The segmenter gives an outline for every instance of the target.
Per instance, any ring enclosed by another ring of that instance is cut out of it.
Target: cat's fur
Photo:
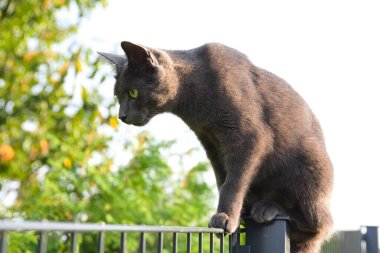
[[[119,118],[126,123],[140,126],[145,124],[154,116],[163,112],[171,112],[178,116],[193,130],[204,147],[213,166],[220,195],[216,214],[211,219],[209,226],[224,229],[230,233],[237,228],[241,215],[249,215],[258,223],[268,222],[278,215],[286,215],[290,217],[290,228],[291,252],[317,252],[321,242],[328,234],[332,224],[332,220],[329,209],[329,203],[333,180],[332,165],[325,148],[324,138],[319,123],[306,103],[286,82],[273,74],[253,65],[244,54],[221,44],[211,43],[194,49],[183,51],[160,50],[136,45],[129,42],[121,42],[125,55],[120,56],[111,54],[100,53],[114,65],[116,72],[115,94],[120,104]],[[135,100],[128,95],[129,89],[137,89],[140,94]]]

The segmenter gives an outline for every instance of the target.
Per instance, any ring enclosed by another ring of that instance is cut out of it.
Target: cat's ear
[[[122,41],[124,42],[121,42],[121,46],[125,53],[128,59],[129,65],[131,66],[140,67],[144,66],[153,67],[158,65],[158,62],[152,52],[151,52],[147,49],[141,46],[125,41]]]
[[[111,64],[114,69],[117,73],[118,75],[121,71],[123,66],[127,61],[127,60],[126,56],[122,55],[111,54],[111,53],[98,52],[98,54],[102,56],[102,58],[106,60],[109,64]]]

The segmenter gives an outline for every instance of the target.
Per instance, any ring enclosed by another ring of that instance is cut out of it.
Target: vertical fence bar
[[[239,230],[237,230],[237,231],[231,234],[230,235],[230,247],[231,253],[234,253],[239,251],[239,253],[242,249],[242,247],[240,247],[240,239]]]
[[[199,253],[203,253],[203,233],[199,233],[198,246],[198,251]]]
[[[126,232],[122,232],[121,234],[120,243],[120,253],[127,253],[127,234]]]
[[[220,239],[220,253],[224,253],[224,234],[219,235],[221,236]]]
[[[210,253],[214,253],[214,234],[212,233],[210,233]]]
[[[157,251],[158,253],[162,253],[163,251],[163,234],[164,233],[160,232],[158,234],[158,242]]]
[[[39,232],[38,247],[37,246],[38,250],[38,253],[46,253],[47,251],[47,243],[48,241],[47,232]]]
[[[233,239],[232,234],[229,234],[229,253],[233,253]]]
[[[234,253],[251,253],[250,246],[251,245],[247,245],[245,241],[245,243],[246,244],[242,245],[241,234],[243,232],[245,232],[245,230],[239,229],[234,233],[232,235],[233,238],[232,243],[232,249]],[[280,252],[283,253],[285,252]]]
[[[191,253],[191,233],[187,233],[187,253]]]
[[[140,241],[139,252],[141,253],[145,253],[146,249],[146,241],[145,234],[143,231],[140,235]]]
[[[176,253],[177,253],[178,241],[178,235],[175,231],[173,234],[173,251],[171,252]]]
[[[365,240],[366,244],[366,253],[376,253],[380,252],[378,250],[379,245],[378,240],[378,228],[373,226],[367,226],[366,228],[366,232],[364,235],[363,239]]]
[[[77,232],[73,232],[71,233],[70,234],[71,238],[70,253],[76,253],[77,251],[77,237],[78,233]]]
[[[251,252],[261,252],[282,253],[286,253],[290,252],[290,244],[289,239],[287,235],[287,225],[288,217],[278,217],[273,221],[269,223],[265,224],[260,224],[256,223],[251,219],[245,219],[246,235],[246,245],[250,247]]]
[[[105,241],[105,232],[100,232],[98,236],[98,237],[97,251],[95,252],[100,253],[104,253]]]
[[[8,242],[7,237],[7,233],[6,231],[2,231],[1,233],[0,231],[0,253],[7,253],[7,246]]]

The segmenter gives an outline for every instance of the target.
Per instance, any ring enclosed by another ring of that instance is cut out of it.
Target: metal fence
[[[118,245],[110,252],[118,252],[122,253],[133,252],[143,253],[148,252],[155,252],[159,253],[168,252],[176,253],[180,252],[217,253],[290,253],[290,244],[287,234],[287,217],[279,217],[274,221],[268,224],[258,224],[250,219],[244,219],[242,228],[238,229],[236,233],[226,235],[222,229],[191,227],[144,226],[79,223],[43,222],[0,220],[0,253],[12,253],[9,248],[8,241],[11,233],[19,233],[34,232],[37,236],[37,242],[34,251],[40,253],[48,253],[48,244],[53,242],[52,234],[58,232],[65,235],[68,239],[60,243],[66,243],[67,252],[74,253],[79,253],[79,236],[88,233],[96,233],[97,239],[90,252],[104,253],[106,238],[111,233],[118,235]],[[339,231],[330,240],[322,246],[321,253],[379,253],[378,232],[378,227],[364,227],[360,230],[354,231]],[[132,250],[127,243],[127,237],[131,235],[135,235],[137,248]],[[147,235],[154,240],[154,248],[147,249]],[[180,235],[184,240],[179,240]]]
[[[370,226],[366,226],[359,230],[345,231],[339,231],[334,234],[331,239],[322,246],[321,253],[379,253],[379,240],[378,227]]]
[[[119,233],[119,243],[117,251],[123,253],[128,252],[129,248],[127,244],[127,234],[139,234],[139,239],[137,252],[143,253],[148,252],[156,252],[160,253],[164,252],[164,237],[171,240],[170,244],[165,246],[165,252],[195,252],[204,253],[208,252],[212,253],[216,252],[223,253],[242,253],[261,252],[282,253],[289,252],[289,242],[286,230],[287,222],[287,218],[279,217],[274,222],[264,225],[257,224],[250,220],[245,220],[244,228],[240,228],[237,232],[226,236],[222,229],[191,227],[138,226],[102,224],[78,223],[47,222],[15,221],[0,220],[0,253],[12,252],[9,251],[8,239],[10,233],[17,232],[26,233],[24,232],[32,231],[36,233],[38,237],[38,242],[34,252],[43,253],[48,252],[49,238],[52,233],[58,232],[66,234],[69,238],[67,248],[70,253],[78,253],[78,235],[85,233],[97,233],[97,242],[92,251],[90,252],[105,253],[105,240],[108,233]],[[156,249],[147,251],[146,246],[146,236],[149,234],[155,237]],[[178,239],[180,234],[184,234],[186,238],[183,247],[184,251],[179,251],[178,247],[180,243]],[[197,245],[192,245],[195,236],[197,240]],[[207,245],[205,245],[204,236],[207,240]]]

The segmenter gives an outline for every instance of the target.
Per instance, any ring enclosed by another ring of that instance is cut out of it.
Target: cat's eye
[[[130,89],[128,92],[128,93],[131,98],[137,98],[138,96],[138,90],[136,89]]]

